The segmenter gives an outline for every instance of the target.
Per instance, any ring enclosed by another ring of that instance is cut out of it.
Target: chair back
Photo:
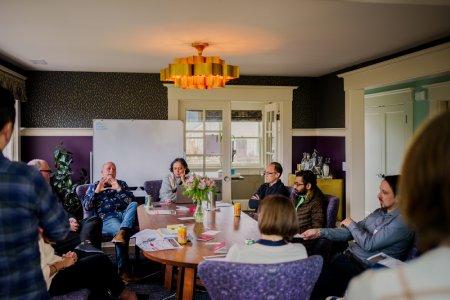
[[[87,300],[89,299],[90,291],[87,289],[81,289],[76,291],[61,295],[50,298],[52,300]]]
[[[326,225],[325,223],[326,228],[332,228],[336,227],[337,216],[339,207],[339,198],[335,196],[329,195],[325,195],[324,202],[325,200],[324,207],[326,207]]]
[[[418,246],[417,236],[415,233],[412,241],[410,246],[402,258],[402,261],[409,261],[414,259],[420,256],[421,253],[420,252]]]
[[[208,260],[199,264],[198,269],[198,274],[200,278],[205,285],[209,294],[212,299],[224,299],[228,300],[235,299],[309,299],[312,291],[321,271],[323,261],[320,256],[312,256],[308,258],[291,262],[272,264],[253,264]]]
[[[148,193],[146,194],[151,195],[152,198],[154,202],[159,202],[160,200],[159,193],[161,188],[162,182],[162,180],[151,180],[149,181],[145,181],[144,184],[144,190]]]
[[[83,205],[83,201],[90,184],[85,184],[81,185],[78,185],[76,189],[76,193],[81,204],[82,204],[83,212],[83,219],[89,218],[95,215],[95,211],[93,210],[89,211],[85,210],[84,206]]]

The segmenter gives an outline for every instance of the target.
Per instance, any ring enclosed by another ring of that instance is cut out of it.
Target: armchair
[[[209,260],[200,263],[198,267],[198,275],[205,285],[209,294],[212,299],[309,299],[312,291],[321,271],[323,259],[319,256],[313,256],[308,258],[291,262],[275,264],[251,264]]]

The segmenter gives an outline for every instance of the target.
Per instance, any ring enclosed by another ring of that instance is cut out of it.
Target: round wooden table
[[[186,211],[175,210],[177,205],[171,204],[156,208],[164,210],[168,209],[174,210],[177,214],[168,215],[148,214],[143,205],[139,206],[137,211],[140,230],[164,228],[168,225],[173,224],[183,224],[187,227],[187,231],[192,237],[192,241],[189,242],[180,249],[156,251],[152,252],[143,251],[144,256],[153,261],[159,262],[165,265],[165,278],[164,283],[166,288],[171,289],[172,285],[172,278],[174,267],[178,267],[177,295],[177,299],[193,299],[195,286],[196,272],[197,265],[204,260],[204,257],[214,255],[214,249],[215,245],[207,245],[205,242],[197,241],[197,237],[202,233],[208,230],[215,230],[220,231],[211,242],[219,242],[224,241],[227,248],[236,243],[244,243],[246,239],[259,239],[260,235],[259,229],[256,221],[242,212],[240,217],[234,217],[232,206],[226,207],[219,207],[220,211],[209,211],[205,212],[203,223],[197,223],[192,220],[186,221],[182,221],[177,218],[192,216],[192,212]],[[182,205],[189,207],[193,205]]]

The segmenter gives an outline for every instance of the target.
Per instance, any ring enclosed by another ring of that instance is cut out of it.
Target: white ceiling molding
[[[441,74],[450,71],[450,41],[443,44],[386,61],[352,71],[340,74],[337,76],[344,79],[344,90],[355,89],[369,89],[394,84],[427,76],[430,74]],[[423,66],[427,66],[426,70],[423,69]]]

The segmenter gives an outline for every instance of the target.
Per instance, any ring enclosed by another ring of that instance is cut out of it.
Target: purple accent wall
[[[312,153],[314,149],[317,149],[322,156],[326,157],[330,157],[331,159],[330,171],[334,178],[338,178],[342,179],[345,178],[345,173],[342,169],[342,164],[345,160],[345,137],[335,137],[313,136],[302,136],[304,137],[294,136],[292,143],[292,170],[296,170],[296,165],[301,162],[304,152]]]
[[[72,165],[73,175],[73,179],[77,180],[80,176],[82,168],[86,169],[89,176],[90,168],[90,160],[89,155],[93,148],[93,140],[92,136],[25,136],[21,138],[21,160],[27,162],[35,158],[45,159],[53,170],[54,168],[53,149],[62,142],[64,147],[69,151],[73,153],[73,161]]]

